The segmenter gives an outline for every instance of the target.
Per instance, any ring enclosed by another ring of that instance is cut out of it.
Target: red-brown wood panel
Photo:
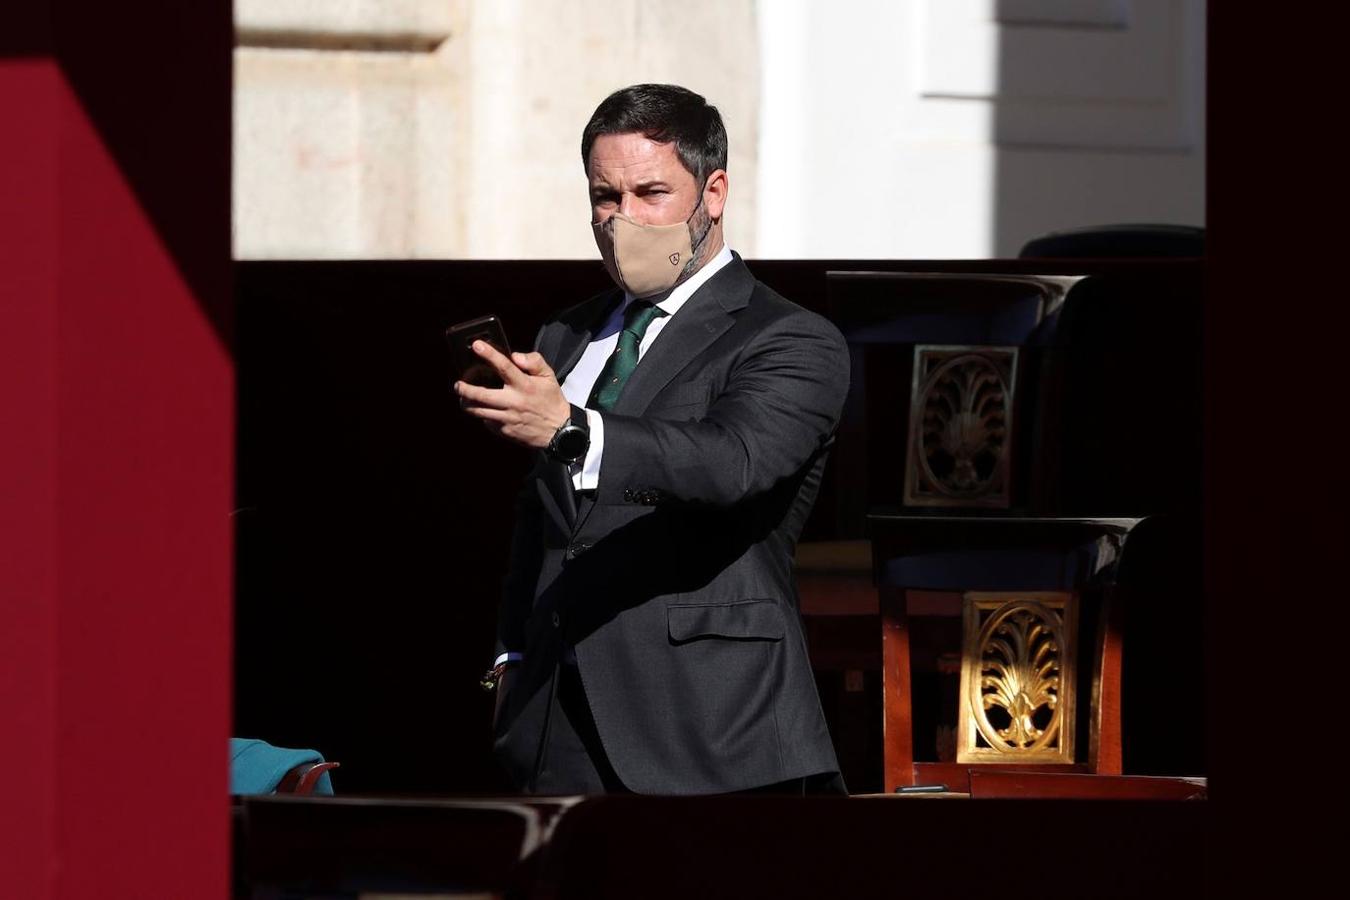
[[[1134,776],[1111,776],[1087,774],[1058,774],[1025,772],[972,770],[969,777],[971,799],[1108,799],[1131,800],[1202,800],[1207,798],[1207,785],[1202,781],[1168,777]]]
[[[225,741],[230,731],[231,549],[233,370],[225,324],[231,300],[229,245],[229,4],[149,2],[132,7],[56,0],[25,5],[42,32],[31,40],[0,39],[0,303],[0,410],[0,720],[6,724],[0,765],[10,786],[0,818],[0,895],[18,897],[224,897],[227,891],[228,809]]]
[[[1123,635],[1123,599],[1119,591],[1108,589],[1102,599],[1101,621],[1096,641],[1099,664],[1094,687],[1094,695],[1091,699],[1095,728],[1090,730],[1089,764],[1093,772],[1104,775],[1119,775],[1123,773],[1122,690]]]
[[[907,609],[904,591],[884,584],[879,588],[882,625],[882,635],[884,742],[884,790],[891,793],[899,786],[913,783],[912,693]]]
[[[55,822],[56,746],[57,595],[56,358],[57,326],[57,128],[61,75],[53,60],[38,58],[0,59],[0,114],[5,136],[0,146],[0,252],[0,306],[4,323],[0,330],[0,715],[5,737],[0,742],[0,771],[9,773],[5,801],[0,808],[0,892],[10,897],[49,897],[56,862],[51,837]]]
[[[940,762],[916,762],[913,767],[913,783],[921,785],[944,785],[947,791],[959,793],[971,793],[972,775],[994,773],[1015,774],[1019,773],[1038,774],[1084,774],[1089,771],[1086,765],[1035,764],[1017,765],[944,763]]]

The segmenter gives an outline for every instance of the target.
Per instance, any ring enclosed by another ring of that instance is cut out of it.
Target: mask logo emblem
[[[671,254],[668,259],[673,266],[678,265],[680,258],[680,253],[676,252]]]

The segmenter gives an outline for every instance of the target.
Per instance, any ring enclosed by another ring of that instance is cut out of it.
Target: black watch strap
[[[574,404],[570,404],[570,417],[569,422],[585,430],[589,437],[589,421],[586,410]]]

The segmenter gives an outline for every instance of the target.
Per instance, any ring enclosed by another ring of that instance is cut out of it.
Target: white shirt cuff
[[[508,662],[519,662],[523,660],[523,653],[515,651],[508,651],[499,655],[494,662],[493,668]]]
[[[589,448],[583,461],[570,465],[570,469],[574,490],[594,490],[598,488],[604,439],[603,417],[596,410],[586,409],[589,434]]]

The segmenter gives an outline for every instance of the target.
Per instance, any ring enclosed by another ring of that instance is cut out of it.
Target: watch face
[[[588,436],[585,430],[574,426],[567,426],[555,438],[555,454],[564,460],[576,460],[585,454],[589,443]]]

